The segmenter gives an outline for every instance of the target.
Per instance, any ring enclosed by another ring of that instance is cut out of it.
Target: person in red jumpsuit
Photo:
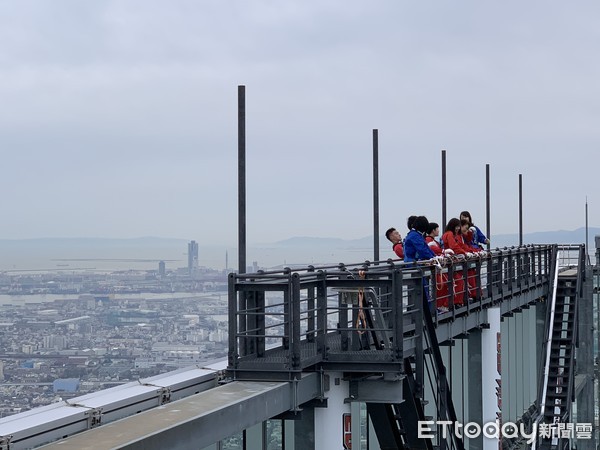
[[[443,250],[440,244],[436,239],[439,235],[439,225],[434,222],[430,222],[428,228],[427,233],[425,237],[426,242],[435,255],[439,256],[443,254]]]
[[[467,257],[471,257],[483,250],[479,245],[473,245],[470,243],[474,240],[474,235],[471,229],[472,223],[467,219],[460,219],[460,232],[457,236],[457,240],[461,241],[462,248],[465,249]],[[479,298],[480,291],[478,291],[476,277],[476,269],[468,269],[467,284],[470,299],[474,299]]]
[[[403,249],[402,238],[398,230],[392,227],[387,230],[385,234],[387,239],[393,244],[392,249],[399,259],[404,259],[404,253]]]
[[[461,221],[456,218],[451,218],[447,225],[444,233],[442,236],[442,242],[444,250],[451,249],[455,255],[460,255],[469,256],[473,253],[470,252],[471,248],[466,245],[463,240],[461,230]],[[454,272],[454,305],[459,306],[464,306],[465,292],[466,292],[465,286],[464,271],[459,270]]]
[[[448,278],[447,274],[438,269],[435,276],[434,280],[436,304],[439,314],[448,311],[449,288],[448,283]],[[440,244],[436,239],[439,235],[439,225],[434,222],[430,222],[425,239],[429,247],[436,256],[442,256],[444,252]]]

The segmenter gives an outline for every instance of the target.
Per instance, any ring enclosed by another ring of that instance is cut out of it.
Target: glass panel
[[[243,450],[243,432],[238,433],[238,434],[231,436],[227,438],[222,441],[222,450]]]
[[[282,420],[268,420],[266,428],[266,446],[267,450],[283,450],[283,439]]]

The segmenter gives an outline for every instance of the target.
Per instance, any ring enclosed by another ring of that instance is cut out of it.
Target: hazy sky
[[[162,1],[0,0],[0,186],[3,198],[0,238],[161,236],[194,239],[202,243],[237,243],[237,85],[246,84],[247,120],[247,242],[271,242],[293,236],[363,237],[372,233],[372,129],[379,128],[381,233],[391,225],[403,228],[408,214],[424,214],[441,223],[441,149],[448,149],[448,216],[469,208],[477,224],[485,227],[485,163],[492,165],[492,234],[518,232],[518,173],[524,176],[524,232],[583,227],[586,194],[590,205],[590,225],[600,225],[598,185],[600,130],[600,4],[596,1],[368,1],[344,0]]]

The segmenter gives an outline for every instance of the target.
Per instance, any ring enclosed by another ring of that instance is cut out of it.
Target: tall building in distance
[[[192,241],[188,243],[188,270],[191,275],[196,272],[198,268],[198,245],[196,241],[192,240]]]
[[[166,267],[165,262],[161,260],[159,263],[158,269],[158,273],[160,277],[165,277],[166,273]]]

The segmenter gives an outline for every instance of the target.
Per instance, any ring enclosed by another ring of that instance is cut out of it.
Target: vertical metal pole
[[[246,175],[245,171],[246,167],[245,153],[246,141],[245,118],[245,85],[239,85],[238,88],[238,248],[239,274],[246,273],[246,180]]]
[[[592,298],[595,298],[597,315],[596,329],[600,330],[600,294],[595,291]],[[596,260],[595,262],[596,266],[600,265],[600,236],[596,235],[595,238],[595,248]],[[596,267],[591,269],[592,279],[592,290],[596,286],[598,286],[598,268]],[[596,335],[597,343],[598,348],[600,348],[600,331]],[[595,399],[596,397],[596,405],[600,400],[600,394],[597,393]]]
[[[374,261],[379,261],[380,257],[379,252],[379,198],[378,187],[379,183],[378,174],[378,130],[373,128],[373,206],[374,246]]]
[[[523,246],[523,235],[522,208],[522,174],[519,174],[519,246]]]
[[[486,237],[490,240],[491,221],[490,196],[490,164],[486,164]],[[490,244],[488,241],[487,248],[490,251]]]
[[[587,197],[586,195],[585,212],[585,244],[586,264],[589,257],[589,243],[588,238],[589,240],[588,231],[588,206]]]
[[[442,229],[445,229],[447,223],[446,196],[446,150],[442,150],[442,208]]]

